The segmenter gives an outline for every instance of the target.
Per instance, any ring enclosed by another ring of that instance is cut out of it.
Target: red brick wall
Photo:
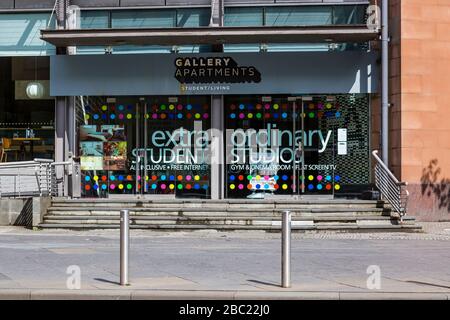
[[[395,0],[391,2],[392,24],[400,28],[392,29],[393,33],[391,64],[391,99],[395,106],[391,110],[391,164],[395,171],[400,174],[402,180],[410,183],[409,189],[411,193],[410,213],[422,220],[450,220],[450,51],[450,0]]]

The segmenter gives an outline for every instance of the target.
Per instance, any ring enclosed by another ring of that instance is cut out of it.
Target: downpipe
[[[381,123],[382,131],[382,147],[382,159],[385,164],[389,167],[389,109],[390,105],[389,100],[389,44],[390,40],[389,35],[389,7],[388,0],[382,0],[381,16],[382,32],[381,36],[382,50],[382,91],[381,89],[382,115]]]

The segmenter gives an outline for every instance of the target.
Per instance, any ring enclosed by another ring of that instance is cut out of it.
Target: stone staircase
[[[188,230],[211,229],[227,231],[238,230],[262,230],[276,232],[280,231],[281,225],[281,212],[289,209],[292,213],[292,230],[297,231],[324,231],[331,230],[347,232],[401,231],[406,232],[417,232],[421,230],[412,217],[404,217],[402,222],[392,216],[389,207],[382,201],[344,200],[193,200],[166,200],[82,199],[72,200],[55,198],[48,209],[40,228],[100,229],[119,228],[119,211],[125,208],[130,210],[131,228],[142,229],[149,229],[173,231],[178,230]]]

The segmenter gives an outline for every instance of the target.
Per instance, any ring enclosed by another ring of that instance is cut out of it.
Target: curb
[[[286,292],[264,291],[266,292],[248,291],[196,291],[188,290],[184,291],[170,290],[77,290],[39,289],[0,289],[0,300],[450,300],[450,293],[435,293],[399,292],[296,292],[294,291]]]

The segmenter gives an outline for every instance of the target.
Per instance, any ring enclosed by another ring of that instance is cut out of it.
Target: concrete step
[[[138,221],[147,220],[222,220],[258,220],[277,221],[281,221],[281,216],[266,216],[268,217],[253,215],[248,215],[242,216],[238,215],[234,216],[214,216],[210,215],[188,216],[160,215],[150,216],[130,214],[130,219]],[[362,216],[362,217],[347,215],[341,215],[337,216],[292,216],[292,221],[344,221],[373,220],[382,221],[389,220],[395,220],[388,216]],[[66,221],[77,220],[90,220],[94,219],[99,220],[108,220],[115,221],[120,219],[120,215],[112,215],[108,216],[102,215],[56,215],[50,214],[45,216],[45,221],[52,220],[62,220]]]
[[[312,231],[329,231],[352,232],[420,232],[421,228],[415,225],[389,225],[383,224],[375,225],[363,225],[349,224],[345,225],[339,224],[331,224],[329,225],[293,225],[292,228],[293,232]],[[142,225],[130,225],[130,229],[145,229],[171,231],[181,231],[204,230],[212,229],[213,230],[231,231],[238,230],[261,230],[271,232],[280,232],[280,225],[223,225],[187,224],[148,224]],[[41,228],[85,230],[83,229],[118,229],[120,224],[99,224],[95,223],[89,224],[58,224],[44,223],[40,225]]]
[[[383,207],[364,207],[366,206],[358,207],[357,206],[351,207],[322,207],[318,208],[310,206],[299,208],[295,206],[281,209],[275,207],[265,206],[261,208],[257,208],[245,206],[233,206],[211,207],[207,206],[191,207],[180,207],[173,204],[169,207],[160,207],[156,205],[145,207],[120,207],[122,208],[111,206],[97,206],[92,204],[89,206],[67,206],[51,205],[48,210],[70,211],[89,210],[112,210],[119,211],[122,209],[127,209],[135,211],[185,211],[189,212],[202,211],[208,212],[209,211],[230,211],[228,212],[244,211],[253,212],[251,211],[271,212],[275,211],[280,212],[287,210],[294,211],[326,212],[334,211],[335,212],[358,211],[382,211],[388,209]]]
[[[165,198],[131,198],[128,196],[125,197],[111,198],[91,198],[73,199],[57,197],[52,198],[52,202],[57,203],[114,203],[118,204],[127,203],[198,203],[218,204],[227,203],[300,203],[333,203],[337,204],[348,203],[360,204],[363,203],[372,204],[382,202],[382,200],[371,200],[349,199],[338,198],[334,199],[312,198],[307,199],[303,198],[278,198],[276,197],[264,199],[221,199],[217,200],[209,199],[187,199],[178,198],[174,199],[169,197]]]
[[[142,216],[130,215],[131,225],[137,225],[141,226],[152,225],[213,225],[220,229],[224,226],[240,226],[244,225],[265,226],[281,225],[281,218],[269,217],[255,217],[251,216],[233,217],[195,216],[196,217],[174,216]],[[333,217],[293,217],[292,222],[293,226],[299,225],[306,226],[314,226],[318,228],[331,226],[334,228],[342,227],[344,229],[349,228],[366,227],[375,225],[380,226],[399,225],[398,220],[380,216],[365,217],[343,216]],[[102,225],[118,225],[120,220],[119,216],[113,216],[109,217],[103,216],[57,216],[49,215],[45,217],[44,225],[89,225],[93,224]],[[404,219],[403,225],[413,225],[415,220],[411,219]]]
[[[267,208],[261,209],[237,208],[222,208],[221,210],[210,208],[180,208],[173,207],[169,208],[130,208],[130,213],[138,215],[183,215],[187,216],[204,215],[229,216],[238,215],[273,216],[279,216],[285,210],[279,210]],[[314,208],[307,208],[303,209],[290,209],[293,216],[340,215],[352,215],[356,216],[375,215],[390,215],[390,210],[383,208],[322,208],[318,209]],[[48,209],[48,214],[57,215],[119,215],[120,209],[112,207],[57,207],[53,206]]]
[[[294,200],[290,199],[262,200],[235,199],[227,200],[173,199],[144,200],[134,199],[79,199],[75,200],[61,199],[54,199],[44,218],[41,228],[99,229],[106,228],[119,228],[119,210],[125,208],[130,209],[131,228],[170,230],[192,230],[205,229],[228,230],[263,230],[277,232],[281,226],[281,212],[289,209],[292,213],[292,226],[294,230],[302,231],[313,230],[320,231],[324,230],[351,231],[379,231],[384,230],[388,232],[401,230],[416,231],[421,230],[415,223],[414,218],[407,217],[400,223],[398,219],[391,217],[391,209],[382,201],[369,201],[340,199],[334,200]]]
[[[130,211],[130,215],[133,217],[139,217],[143,218],[147,217],[150,219],[154,217],[164,216],[192,218],[214,217],[223,219],[250,218],[275,219],[281,219],[281,213],[275,212],[267,212],[263,213],[259,212],[183,212],[138,212]],[[342,217],[349,217],[355,220],[359,219],[375,217],[384,217],[391,218],[390,214],[382,212],[324,212],[320,213],[302,212],[292,212],[292,219],[309,219],[320,218],[320,217],[340,219]],[[119,218],[119,212],[109,211],[85,211],[71,212],[49,211],[47,215],[50,215],[56,217],[91,217],[96,216],[108,219],[112,217]]]
[[[251,209],[256,208],[265,209],[296,209],[319,208],[360,208],[364,207],[369,208],[382,208],[385,202],[379,201],[347,200],[253,200],[183,200],[173,199],[169,200],[165,199],[157,200],[131,200],[109,199],[75,199],[73,200],[61,199],[52,201],[52,206],[59,207],[97,207],[120,208],[148,207],[169,208],[173,207],[182,208],[217,208],[221,209],[226,208],[241,208],[243,207]]]

